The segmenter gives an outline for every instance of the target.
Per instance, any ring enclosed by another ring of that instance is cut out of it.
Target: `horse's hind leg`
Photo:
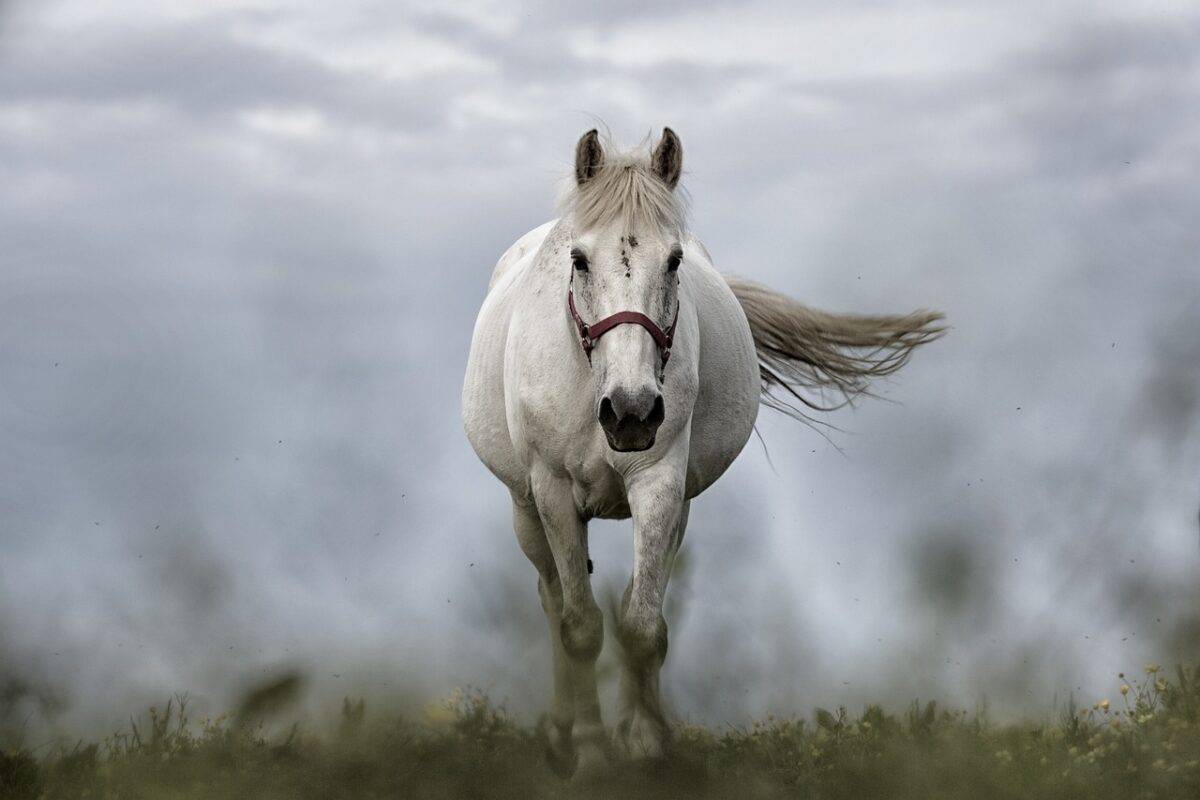
[[[538,591],[549,626],[553,655],[553,695],[550,713],[539,721],[540,732],[545,739],[548,759],[553,769],[561,774],[569,774],[573,767],[574,757],[571,736],[574,714],[570,669],[560,633],[563,609],[563,598],[557,570],[537,509],[531,502],[513,497],[513,518],[514,528],[520,547],[538,571]]]
[[[635,759],[657,759],[665,754],[669,731],[661,702],[659,675],[667,653],[667,625],[662,613],[663,601],[672,566],[685,531],[690,503],[661,484],[643,492],[631,491],[630,496],[635,528],[635,557],[634,570],[622,601],[617,631],[624,655],[619,691],[619,720],[616,730],[616,744]]]

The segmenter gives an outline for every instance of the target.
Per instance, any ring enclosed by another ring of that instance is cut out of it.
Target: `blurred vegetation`
[[[1121,677],[1112,697],[1078,710],[1071,702],[1046,722],[1009,725],[990,724],[986,712],[969,713],[916,703],[899,716],[870,705],[859,715],[817,708],[812,720],[767,718],[746,728],[710,729],[692,725],[678,725],[671,759],[649,767],[616,762],[606,781],[581,787],[565,783],[548,769],[540,739],[478,693],[460,691],[429,707],[421,719],[373,719],[361,702],[344,702],[340,726],[326,736],[295,728],[271,733],[241,713],[214,719],[189,720],[186,697],[178,697],[102,743],[78,745],[35,757],[25,750],[0,753],[0,798],[397,798],[703,797],[772,798],[1200,798],[1200,669],[1178,668],[1170,677],[1151,664],[1139,679]]]

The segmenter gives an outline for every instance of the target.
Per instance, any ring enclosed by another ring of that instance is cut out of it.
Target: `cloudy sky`
[[[677,716],[713,722],[879,699],[901,706],[914,696],[1042,711],[1072,690],[1089,702],[1113,690],[1115,672],[1196,654],[1200,631],[1200,225],[1200,13],[1185,3],[604,3],[387,3],[11,0],[0,2],[0,725],[6,730],[108,730],[144,704],[187,689],[201,708],[220,710],[254,677],[288,667],[305,671],[314,709],[351,694],[416,703],[468,683],[531,713],[542,707],[549,655],[532,571],[513,542],[506,493],[476,460],[461,431],[457,406],[472,324],[495,260],[514,238],[549,218],[577,136],[600,120],[629,145],[668,124],[682,135],[694,226],[723,270],[756,279],[821,308],[849,311],[945,310],[954,329],[881,389],[888,399],[834,415],[830,438],[769,412],[735,467],[694,506],[686,556],[673,586],[667,692]],[[623,585],[632,550],[628,523],[592,526],[599,592]]]

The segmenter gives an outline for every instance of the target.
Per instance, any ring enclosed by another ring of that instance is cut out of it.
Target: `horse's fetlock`
[[[643,663],[654,660],[661,661],[665,659],[668,647],[668,635],[667,624],[661,614],[649,615],[626,614],[618,626],[618,639],[627,658],[634,663]]]

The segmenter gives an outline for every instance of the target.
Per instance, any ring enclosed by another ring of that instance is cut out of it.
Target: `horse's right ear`
[[[678,136],[670,127],[665,127],[660,140],[651,155],[651,164],[652,170],[672,191],[678,183],[682,172],[682,146]]]
[[[593,129],[583,135],[577,144],[575,158],[575,176],[578,185],[582,185],[595,176],[603,163],[604,157],[597,130]]]

